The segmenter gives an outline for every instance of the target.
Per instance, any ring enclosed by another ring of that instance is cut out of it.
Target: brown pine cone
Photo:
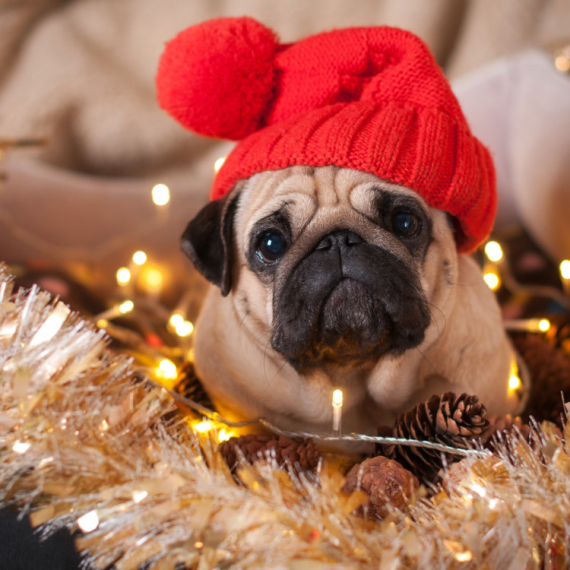
[[[391,433],[395,437],[435,442],[454,447],[467,448],[472,441],[480,437],[488,425],[485,406],[479,402],[478,397],[465,394],[457,396],[450,391],[440,396],[432,396],[429,400],[398,416]],[[442,452],[416,446],[390,445],[377,447],[377,452],[397,461],[417,476],[433,482],[442,465]],[[462,457],[454,454],[446,454],[447,464],[457,461]]]
[[[290,466],[297,471],[310,471],[316,468],[320,459],[320,454],[312,440],[293,440],[284,436],[280,436],[261,434],[250,434],[232,438],[220,445],[219,450],[232,472],[235,472],[241,460],[251,464],[258,460],[270,459],[275,460],[279,467]]]
[[[481,441],[484,446],[493,451],[495,447],[494,442],[496,440],[500,441],[499,434],[504,438],[505,435],[520,433],[523,438],[528,442],[530,441],[531,430],[529,424],[524,424],[519,416],[514,418],[509,414],[502,416],[496,415],[489,416],[489,424],[487,428],[481,436]]]
[[[190,361],[186,361],[181,367],[176,381],[175,388],[176,391],[183,396],[212,410],[215,410],[214,406],[209,396],[205,390],[199,378],[197,377],[193,363]]]
[[[556,348],[537,335],[521,336],[513,337],[513,342],[527,365],[532,379],[528,404],[523,414],[523,420],[527,422],[531,415],[539,422],[547,420],[561,426],[561,421],[564,411],[561,392],[565,402],[570,401],[570,358],[562,348]]]
[[[416,477],[397,462],[381,456],[367,459],[353,467],[347,475],[343,491],[350,494],[359,488],[368,495],[368,518],[374,518],[378,516],[385,517],[389,512],[391,507],[400,509],[406,506],[414,493],[419,487],[419,483]]]

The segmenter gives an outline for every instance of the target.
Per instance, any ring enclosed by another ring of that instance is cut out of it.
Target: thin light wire
[[[337,436],[333,435],[307,432],[299,432],[283,430],[262,417],[237,422],[226,419],[216,412],[194,401],[166,388],[159,383],[144,375],[145,380],[154,386],[161,388],[182,405],[195,411],[209,419],[230,427],[237,428],[260,424],[277,434],[293,438],[311,438],[323,441],[361,441],[388,445],[392,444],[424,448],[455,455],[468,456],[487,456],[490,452],[479,449],[463,449],[434,442],[403,438],[378,436],[372,436],[364,434],[350,434]]]

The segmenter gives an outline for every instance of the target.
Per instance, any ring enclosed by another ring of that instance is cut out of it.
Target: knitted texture
[[[486,238],[493,224],[496,208],[494,167],[488,150],[472,135],[450,86],[425,44],[412,33],[389,27],[353,28],[322,33],[288,45],[278,44],[274,33],[251,18],[221,18],[190,27],[168,43],[160,63],[157,79],[159,104],[187,128],[204,135],[241,141],[227,158],[213,185],[211,196],[215,200],[226,194],[238,180],[247,178],[260,171],[281,169],[293,165],[325,166],[330,164],[372,173],[383,179],[415,190],[433,207],[449,212],[460,222],[456,243],[460,252],[472,251]]]

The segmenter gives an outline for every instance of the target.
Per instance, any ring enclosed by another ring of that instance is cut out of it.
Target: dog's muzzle
[[[378,246],[366,242],[354,232],[343,230],[326,235],[309,254],[304,257],[283,280],[280,290],[275,292],[273,309],[274,325],[271,339],[272,347],[286,358],[299,372],[306,372],[323,364],[357,365],[376,360],[386,353],[400,353],[421,344],[430,321],[430,316],[417,275],[392,253]]]

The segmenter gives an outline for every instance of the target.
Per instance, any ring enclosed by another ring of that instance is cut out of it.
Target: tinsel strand
[[[31,523],[45,533],[64,527],[78,532],[77,545],[96,569],[112,565],[119,570],[136,570],[142,563],[152,570],[222,567],[248,568],[263,567],[317,570],[324,568],[385,569],[394,568],[542,568],[549,570],[568,567],[570,535],[570,461],[566,442],[570,434],[567,427],[563,439],[549,423],[534,427],[530,444],[513,434],[498,442],[495,455],[470,455],[452,467],[431,497],[421,487],[404,511],[395,510],[373,523],[354,515],[365,499],[359,491],[347,496],[342,491],[344,477],[321,466],[317,480],[276,469],[270,460],[241,468],[234,479],[220,456],[212,433],[197,434],[183,421],[172,421],[173,399],[163,390],[142,382],[130,359],[106,351],[106,338],[72,313],[62,322],[63,309],[52,298],[36,289],[14,293],[5,268],[0,268],[0,500],[30,513]]]

